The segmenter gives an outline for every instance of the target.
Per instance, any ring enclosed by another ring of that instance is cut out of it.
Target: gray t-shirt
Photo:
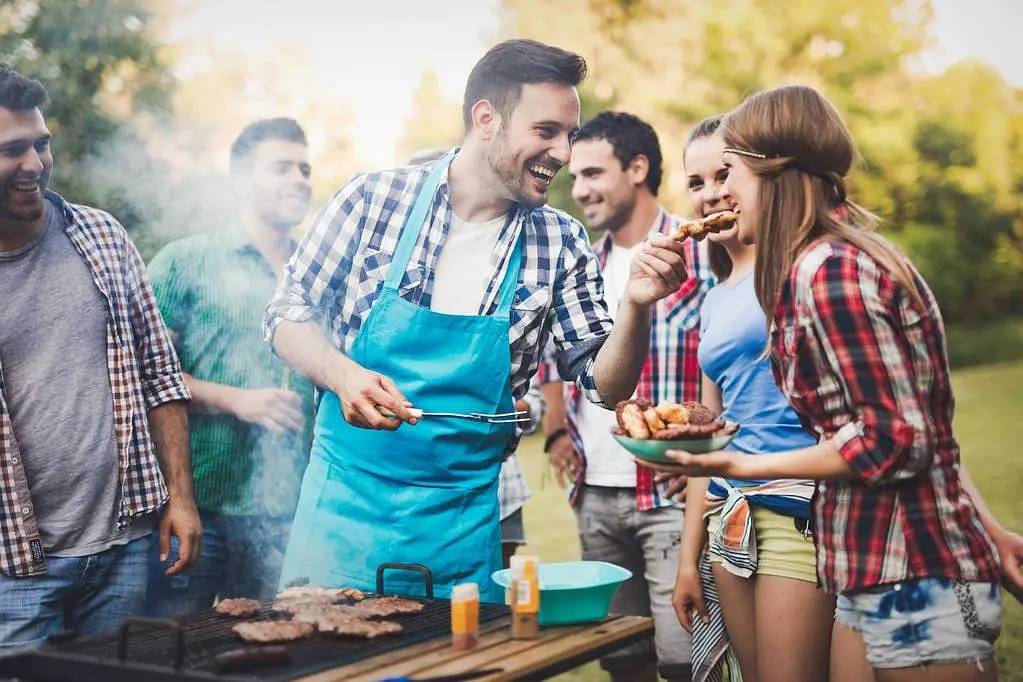
[[[90,271],[65,232],[65,217],[53,203],[46,201],[44,230],[34,241],[14,252],[0,252],[0,353],[4,370],[5,395],[29,486],[45,552],[53,556],[86,556],[143,536],[155,527],[153,514],[135,521],[127,530],[116,528],[120,495],[117,448],[113,423],[113,401],[106,355],[108,303],[95,284]]]

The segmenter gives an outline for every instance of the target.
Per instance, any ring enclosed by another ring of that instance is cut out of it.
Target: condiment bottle
[[[452,650],[461,651],[473,648],[478,644],[479,624],[479,591],[476,583],[464,583],[453,586],[451,597],[451,616]]]
[[[538,614],[539,610],[539,587],[538,570],[539,560],[536,556],[524,555],[516,555],[511,557],[511,571],[512,581],[511,585],[512,601],[512,639],[533,639],[539,636]]]

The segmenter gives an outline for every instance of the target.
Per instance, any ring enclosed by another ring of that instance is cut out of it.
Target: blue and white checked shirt
[[[265,312],[264,327],[269,343],[280,321],[326,321],[336,348],[347,354],[383,286],[402,226],[433,163],[423,165],[358,175],[341,188],[319,212],[286,268],[283,279]],[[504,269],[520,232],[524,232],[522,263],[511,313],[510,333],[512,392],[516,400],[524,396],[549,337],[554,342],[561,376],[576,381],[588,399],[602,405],[592,372],[595,355],[611,331],[612,321],[604,303],[599,265],[582,225],[565,213],[547,206],[533,209],[519,205],[512,210],[489,262],[493,271],[478,314],[493,314]],[[429,308],[437,260],[448,232],[452,214],[446,170],[428,216],[428,229],[422,230],[398,290],[404,300]]]

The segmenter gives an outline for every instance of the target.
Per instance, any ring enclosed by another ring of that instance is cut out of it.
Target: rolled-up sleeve
[[[897,320],[901,319],[896,306],[905,299],[906,293],[864,253],[855,258],[827,258],[813,277],[805,306],[798,306],[796,332],[804,336],[793,344],[797,350],[796,372],[805,372],[797,384],[817,394],[813,399],[825,422],[835,425],[832,440],[855,473],[868,485],[884,485],[914,477],[931,465],[934,444],[914,382],[914,371]]]
[[[125,243],[127,295],[143,394],[149,409],[171,401],[190,400],[190,395],[182,376],[179,361],[147,277],[144,262],[134,245],[125,233],[124,238]]]
[[[315,216],[310,228],[286,266],[283,277],[265,311],[263,323],[265,341],[272,346],[274,334],[281,321],[303,322],[311,320],[322,321],[325,306],[333,305],[343,297],[352,268],[363,220],[363,189],[364,176],[356,176],[337,192]]]
[[[587,399],[598,405],[605,405],[596,387],[593,369],[596,355],[610,334],[612,323],[603,295],[603,285],[598,259],[589,244],[585,229],[574,219],[571,223],[571,237],[562,253],[560,276],[554,287],[552,338],[558,373],[563,380],[576,382]]]

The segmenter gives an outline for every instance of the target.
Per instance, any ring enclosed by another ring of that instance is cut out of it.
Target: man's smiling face
[[[0,221],[36,221],[43,215],[44,195],[52,170],[53,161],[50,149],[50,133],[39,109],[15,110],[0,107]]]

